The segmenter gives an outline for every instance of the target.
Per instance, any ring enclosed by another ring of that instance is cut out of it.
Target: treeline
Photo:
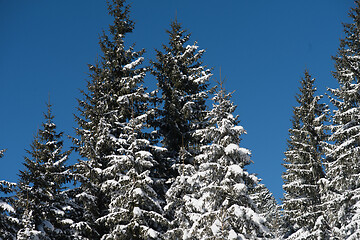
[[[247,132],[239,124],[239,117],[233,114],[237,106],[231,101],[232,93],[227,91],[222,80],[211,86],[212,73],[201,60],[204,53],[196,43],[189,44],[190,36],[175,19],[168,30],[169,41],[145,67],[143,55],[145,50],[135,51],[133,47],[125,48],[125,36],[135,28],[129,16],[131,10],[124,0],[112,0],[108,4],[109,14],[115,19],[109,30],[100,37],[102,56],[97,63],[89,66],[90,73],[86,88],[78,101],[77,126],[72,148],[68,150],[63,149],[63,133],[57,130],[50,102],[41,128],[37,132],[24,160],[24,170],[19,172],[19,182],[0,181],[0,239],[222,239],[360,239],[360,163],[360,86],[359,82],[360,44],[360,1],[350,13],[353,23],[344,25],[346,38],[341,40],[338,54],[334,57],[336,69],[334,75],[340,86],[329,90],[328,95],[335,109],[332,114],[321,95],[316,95],[315,81],[306,70],[296,97],[298,104],[294,109],[284,166],[286,170],[283,175],[285,192],[282,205],[278,205],[270,192],[255,175],[245,169],[251,162],[249,150],[241,147],[241,136]],[[157,81],[157,90],[150,92],[145,86],[145,78],[149,74]],[[70,166],[67,162],[72,151],[76,151],[82,158]]]

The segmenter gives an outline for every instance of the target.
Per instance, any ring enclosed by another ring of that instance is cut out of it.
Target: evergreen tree
[[[322,96],[314,96],[316,89],[314,86],[315,79],[312,79],[309,73],[305,70],[305,76],[301,81],[300,95],[299,93],[296,98],[299,105],[293,111],[292,129],[289,130],[290,138],[288,141],[288,148],[285,153],[284,166],[287,170],[283,174],[284,183],[283,187],[285,191],[283,202],[284,213],[290,221],[291,231],[309,232],[308,240],[309,239],[318,218],[324,216],[320,192],[319,180],[324,178],[324,172],[322,166],[322,151],[321,146],[322,142],[326,140],[324,121],[326,120],[327,111],[327,105],[318,102]],[[301,237],[305,235],[298,232],[289,239],[302,239]]]
[[[332,95],[331,101],[335,107],[331,128],[332,132],[329,143],[326,148],[327,157],[326,168],[328,179],[326,186],[328,193],[325,199],[330,210],[331,224],[334,236],[343,239],[360,239],[360,219],[359,214],[360,210],[359,206],[360,198],[360,183],[359,179],[360,169],[360,140],[359,136],[360,122],[360,74],[359,70],[360,44],[360,1],[355,1],[355,8],[352,9],[349,14],[353,22],[349,24],[344,24],[345,38],[341,40],[337,56],[334,57],[336,70],[334,75],[338,82],[339,87],[334,89],[329,89]]]
[[[259,181],[255,188],[251,189],[251,193],[250,197],[254,202],[257,208],[257,212],[266,220],[266,226],[273,235],[274,237],[279,238],[283,235],[281,231],[282,226],[284,223],[280,210],[280,206],[277,204],[276,200],[273,195],[266,186]]]
[[[214,96],[215,104],[207,116],[210,126],[195,132],[194,137],[202,140],[203,144],[200,148],[200,154],[196,156],[193,164],[179,164],[179,175],[167,193],[168,204],[166,210],[175,216],[172,223],[173,227],[168,233],[170,239],[260,239],[271,236],[265,225],[265,220],[256,211],[256,207],[250,196],[250,189],[254,188],[258,180],[255,175],[250,174],[243,168],[250,163],[250,150],[239,147],[240,137],[246,131],[239,125],[238,116],[232,116],[236,107],[231,101],[231,95],[222,88]]]
[[[7,181],[1,179],[0,184],[0,195],[1,193],[0,200],[0,240],[5,239],[3,240],[10,239],[8,240],[15,239],[16,231],[16,229],[18,225],[18,219],[14,217],[15,211],[13,207],[13,197],[5,195],[14,192],[16,185],[15,183],[11,183]],[[2,158],[5,151],[6,150],[0,150],[0,158]]]
[[[171,157],[178,157],[181,148],[191,153],[196,144],[192,136],[193,131],[203,127],[202,125],[206,108],[206,103],[208,82],[211,75],[210,70],[203,66],[201,60],[204,50],[199,50],[196,42],[192,45],[187,44],[190,38],[190,34],[183,30],[179,22],[176,20],[171,23],[171,30],[166,31],[169,35],[169,41],[168,45],[163,45],[163,52],[156,50],[156,61],[152,61],[153,68],[152,73],[156,78],[158,82],[158,87],[161,92],[161,96],[158,100],[162,106],[162,110],[158,110],[159,118],[155,125],[159,130],[162,140],[163,146],[168,149]]]
[[[110,26],[109,35],[103,34],[100,44],[103,55],[100,64],[90,66],[91,79],[88,83],[87,90],[84,94],[84,100],[79,100],[79,106],[80,116],[75,117],[80,127],[76,129],[79,139],[74,139],[78,151],[82,158],[76,166],[76,179],[81,183],[76,197],[80,205],[84,207],[83,218],[73,226],[80,238],[85,239],[161,239],[161,233],[166,230],[166,222],[163,218],[158,191],[161,187],[162,181],[154,177],[158,175],[158,163],[153,156],[158,148],[152,147],[149,134],[144,130],[147,120],[152,116],[152,110],[147,109],[151,97],[142,85],[146,69],[138,66],[144,61],[142,55],[144,51],[135,52],[132,47],[125,49],[125,35],[132,32],[135,24],[129,19],[129,7],[124,0],[114,0],[109,6],[109,12],[114,18],[114,24]]]
[[[154,188],[160,184],[158,179],[155,179],[152,172],[158,165],[151,153],[152,149],[149,140],[143,138],[141,131],[147,114],[144,114],[130,120],[125,126],[124,131],[118,138],[114,139],[119,155],[109,156],[111,160],[108,168],[103,171],[110,178],[102,184],[102,191],[111,195],[111,200],[109,206],[109,213],[97,221],[102,222],[110,228],[110,232],[102,237],[102,239],[162,239],[162,233],[166,231],[167,225],[167,221],[163,216],[163,212],[161,204],[158,194]]]
[[[45,121],[42,125],[42,129],[39,129],[31,147],[27,152],[29,156],[25,157],[24,170],[20,171],[20,179],[18,185],[16,206],[18,217],[21,222],[21,226],[18,232],[17,239],[71,239],[70,226],[72,220],[68,218],[68,214],[69,208],[67,195],[63,193],[65,183],[69,182],[70,178],[69,168],[65,165],[70,151],[62,151],[63,142],[61,139],[63,133],[57,133],[56,128],[51,111],[51,105],[48,103],[48,110],[45,115]]]

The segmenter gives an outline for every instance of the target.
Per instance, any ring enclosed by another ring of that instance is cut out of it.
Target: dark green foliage
[[[41,239],[70,239],[70,225],[72,220],[68,219],[68,214],[69,208],[68,204],[69,200],[67,196],[63,191],[65,189],[64,184],[70,181],[70,177],[69,168],[65,165],[70,151],[62,151],[63,142],[61,139],[63,133],[57,133],[51,112],[51,105],[48,105],[48,110],[45,115],[45,121],[42,125],[42,129],[39,129],[35,138],[31,145],[31,150],[27,151],[28,155],[25,159],[24,170],[20,171],[20,179],[18,185],[16,207],[16,212],[20,221],[21,226],[17,238],[20,239],[27,239],[38,236]]]
[[[81,184],[76,197],[79,204],[84,207],[83,218],[73,225],[77,233],[85,239],[146,239],[153,235],[154,239],[161,237],[161,232],[166,230],[166,222],[162,216],[162,210],[158,199],[158,193],[152,188],[161,184],[161,180],[152,178],[158,174],[158,164],[153,158],[152,153],[156,152],[152,146],[150,134],[145,131],[148,119],[152,118],[153,111],[147,109],[151,98],[142,85],[146,69],[138,66],[144,61],[142,55],[144,51],[135,52],[132,47],[125,49],[125,35],[132,32],[134,25],[129,18],[129,6],[122,0],[114,0],[109,5],[109,12],[114,18],[114,24],[110,26],[109,35],[103,34],[100,44],[103,55],[99,64],[90,66],[91,73],[86,92],[84,91],[84,100],[79,100],[79,106],[80,116],[76,117],[79,127],[76,131],[80,139],[74,139],[78,151],[82,158],[76,166],[76,178]]]
[[[176,20],[171,23],[171,29],[166,32],[170,35],[168,45],[163,45],[163,52],[156,50],[156,61],[152,61],[153,68],[152,73],[156,78],[158,82],[158,87],[161,92],[161,97],[158,99],[163,109],[158,109],[159,118],[155,125],[159,130],[161,136],[163,137],[162,142],[164,147],[168,149],[172,157],[177,157],[181,148],[191,152],[196,147],[196,143],[192,137],[194,130],[201,128],[205,114],[208,82],[211,75],[209,70],[202,66],[201,58],[205,50],[199,50],[195,42],[193,45],[186,45],[190,37],[182,28],[179,22]]]

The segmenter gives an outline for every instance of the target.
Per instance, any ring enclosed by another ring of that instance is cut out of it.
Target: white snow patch
[[[151,158],[152,156],[152,154],[147,151],[138,151],[137,153],[136,151],[136,156],[142,158]]]
[[[0,202],[0,209],[3,209],[4,211],[11,212],[15,212],[14,208],[8,204],[4,202]]]
[[[225,149],[225,153],[228,155],[238,152],[240,147],[238,145],[234,144],[229,144]]]
[[[211,224],[211,228],[210,226],[212,232],[214,236],[216,236],[220,230],[221,223],[217,218],[212,225]]]
[[[67,225],[71,225],[75,222],[73,220],[69,219],[66,219],[62,220],[62,223],[66,225],[69,224]]]
[[[243,175],[244,172],[242,168],[238,165],[234,165],[236,164],[228,166],[228,172],[233,173],[236,175]]]
[[[238,237],[235,231],[231,229],[229,232],[228,239],[230,240],[234,240],[238,239]]]
[[[133,212],[134,216],[141,216],[142,214],[141,209],[138,207],[134,207]]]
[[[126,71],[126,69],[131,69],[140,64],[144,59],[143,57],[139,57],[138,59],[128,64],[123,67]]]
[[[238,183],[234,185],[234,188],[236,192],[242,194],[242,193],[246,193],[247,188],[245,184],[241,183]]]
[[[137,188],[133,190],[133,194],[134,196],[139,195],[140,196],[144,196],[144,193],[142,189],[138,188]]]
[[[149,237],[153,238],[154,239],[158,237],[158,233],[152,229],[150,227],[147,232]]]

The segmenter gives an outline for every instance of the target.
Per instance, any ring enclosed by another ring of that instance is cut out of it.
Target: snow
[[[69,219],[66,219],[62,220],[62,223],[66,225],[71,225],[75,222],[73,220]]]
[[[254,224],[259,227],[260,232],[269,232],[269,231],[263,224],[265,221],[260,215],[255,212],[250,208],[245,207],[237,205],[232,205],[229,209],[230,213],[231,212],[239,218],[247,219],[251,221]]]
[[[1,209],[8,212],[15,212],[14,208],[8,204],[4,202],[0,202],[0,209]]]
[[[199,47],[195,45],[187,45],[185,50],[183,54],[182,53],[181,58],[183,58],[189,53],[194,51]]]
[[[94,202],[96,199],[94,196],[89,194],[85,192],[81,193],[75,196],[78,198],[81,199],[86,199]]]
[[[249,155],[247,156],[251,155],[251,153],[248,149],[244,148],[240,148],[237,144],[234,144],[232,143],[228,145],[225,149],[225,153],[228,155],[236,154]]]
[[[56,208],[51,210],[57,215],[62,216],[66,215],[65,214],[65,212]]]
[[[147,231],[147,235],[152,238],[155,239],[158,237],[158,233],[152,229],[150,227]]]
[[[137,188],[133,190],[133,195],[136,196],[136,195],[143,196],[145,195],[142,189],[138,188]]]
[[[150,152],[146,151],[140,151],[136,152],[136,157],[139,157],[143,159],[148,158],[152,158],[152,154]]]
[[[243,175],[244,172],[242,168],[238,165],[234,165],[236,164],[228,166],[228,172],[230,173],[234,173],[236,175]]]
[[[143,57],[139,57],[138,59],[124,66],[123,69],[128,70],[128,69],[132,69],[136,66],[140,64],[144,59]]]
[[[157,152],[163,152],[167,151],[167,149],[163,147],[156,146],[152,146],[153,149]]]
[[[247,133],[246,132],[242,126],[234,126],[232,129],[241,134],[243,133]]]
[[[114,188],[118,186],[119,186],[119,182],[112,179],[110,180],[108,180],[104,182],[101,186],[101,188],[104,192],[105,191],[110,188]]]
[[[141,209],[138,207],[134,207],[133,212],[134,216],[138,216],[138,217],[142,215]]]
[[[210,226],[212,232],[214,236],[216,236],[220,230],[221,223],[217,218],[212,225],[211,224],[211,228]]]
[[[193,207],[199,212],[203,212],[203,203],[202,199],[197,199],[190,197],[186,195],[185,197],[184,195],[184,199],[187,205],[189,205]]]
[[[245,194],[247,189],[246,185],[242,183],[238,183],[234,185],[234,190],[239,194]]]
[[[238,235],[236,233],[232,228],[229,232],[228,239],[230,240],[234,240],[238,239]]]
[[[225,149],[225,153],[228,155],[230,155],[235,153],[239,151],[239,146],[235,144],[231,144],[233,143],[229,144]]]

